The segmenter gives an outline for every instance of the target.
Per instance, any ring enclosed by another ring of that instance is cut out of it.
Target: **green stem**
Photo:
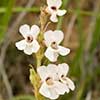
[[[21,7],[15,7],[17,8],[13,8],[13,12],[15,13],[24,12],[32,12],[39,13],[40,12],[40,8],[38,7],[27,8]],[[100,16],[100,13],[99,13],[96,15],[91,11],[79,10],[79,12],[78,10],[79,14],[89,16]],[[67,13],[77,13],[77,9],[67,9]],[[5,13],[6,12],[6,8],[2,7],[0,7],[0,13]]]
[[[39,92],[40,84],[39,85],[40,81],[38,74],[37,74],[35,79],[36,83],[35,81],[36,84],[34,84],[35,94],[35,96],[36,100],[45,100],[45,99],[42,95],[41,96]],[[37,68],[41,66],[42,55],[41,54],[41,50],[36,54],[37,64]]]
[[[36,59],[37,57],[37,67],[41,66],[41,61],[40,57],[37,56]]]
[[[41,10],[40,19],[41,31],[38,37],[38,39],[37,39],[40,45],[40,49],[36,54],[37,65],[36,63],[37,67],[37,68],[41,66],[42,60],[42,59],[44,56],[44,47],[45,49],[43,42],[44,37],[43,39],[43,37],[44,33],[43,35],[45,28],[45,27],[47,23],[48,19],[48,15],[45,11],[45,7],[42,7]],[[34,77],[32,78],[31,76],[31,80],[34,79],[32,82],[32,83],[34,87],[34,91],[36,100],[45,100],[45,97],[41,96],[39,92],[39,89],[41,85],[40,80],[40,79],[37,73],[33,70],[33,73],[36,73],[32,75]]]
[[[13,12],[40,12],[40,8],[36,7],[29,8],[19,7],[15,7],[17,8],[13,8]],[[6,8],[2,7],[0,9],[0,13],[5,13],[6,12]]]

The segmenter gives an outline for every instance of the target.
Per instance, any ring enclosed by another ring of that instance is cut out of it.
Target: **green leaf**
[[[91,39],[93,39],[91,44],[90,53],[92,54],[95,49],[97,46],[97,45],[100,41],[100,16],[98,16],[96,21],[95,30],[93,34],[93,38]]]
[[[79,46],[76,52],[76,54],[72,62],[73,69],[73,73],[74,72],[80,76],[80,73],[78,73],[74,70],[77,69],[79,69],[77,71],[79,72],[80,71],[80,67],[82,67],[82,65],[80,65],[80,63],[82,60],[83,55],[84,51],[84,45],[85,41],[84,43],[85,38],[84,37],[83,25],[82,21],[83,23],[82,17],[79,13],[79,9],[81,8],[77,8],[77,21],[78,33],[78,37],[79,41],[78,39],[79,43]]]
[[[6,11],[4,15],[3,16],[2,20],[0,22],[0,42],[2,40],[5,34],[5,33],[7,30],[8,25],[12,14],[12,10],[14,3],[15,0],[8,0],[10,1],[6,2],[7,4]]]
[[[35,80],[37,76],[35,75],[37,75],[34,69],[32,67],[30,70],[30,74],[29,78],[31,82],[33,85],[37,83],[35,81],[37,80]],[[30,66],[31,66],[31,65],[30,64]]]

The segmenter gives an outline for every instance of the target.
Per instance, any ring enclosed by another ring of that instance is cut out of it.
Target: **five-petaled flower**
[[[39,90],[40,93],[44,96],[51,99],[56,99],[60,96],[58,95],[63,95],[66,91],[67,90],[68,92],[68,89],[65,84],[62,83],[58,81],[58,77],[56,72],[57,70],[57,66],[53,64],[49,64],[46,68],[46,66],[42,66],[37,69],[38,73],[39,74],[42,81],[42,84]]]
[[[58,21],[57,14],[59,16],[63,16],[66,12],[66,10],[62,10],[58,9],[60,8],[62,4],[62,0],[47,0],[47,2],[48,8],[47,6],[46,10],[50,15],[51,13],[50,20],[53,22],[57,22]]]
[[[56,62],[59,55],[59,54],[63,56],[64,56],[70,53],[70,49],[64,47],[59,45],[64,38],[64,35],[62,31],[58,30],[52,31],[51,30],[44,33],[44,35],[45,43],[48,48],[47,49],[45,53],[45,56],[52,62]]]
[[[40,47],[40,46],[37,40],[37,37],[40,31],[39,27],[37,25],[33,25],[30,29],[29,25],[25,24],[26,25],[22,25],[19,30],[19,31],[22,35],[24,38],[24,39],[19,42],[16,43],[16,47],[20,50],[24,50],[24,53],[28,55],[31,55],[33,53],[39,52],[38,51]]]
[[[58,67],[58,74],[59,80],[67,86],[70,92],[70,88],[72,91],[75,89],[75,85],[74,84],[67,76],[69,69],[69,68],[68,64],[64,63],[63,64],[59,64]]]

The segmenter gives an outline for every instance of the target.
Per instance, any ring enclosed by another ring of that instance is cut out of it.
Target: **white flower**
[[[45,43],[48,48],[47,49],[45,53],[45,56],[52,62],[56,62],[59,55],[59,54],[63,56],[64,56],[70,53],[70,49],[64,47],[59,45],[63,39],[64,37],[64,35],[62,31],[58,30],[52,31],[51,30],[44,33],[44,35]]]
[[[64,64],[59,64],[58,67],[58,74],[60,81],[66,85],[69,89],[70,90],[71,88],[72,92],[75,88],[75,86],[72,80],[69,79],[66,75],[67,75],[69,70],[69,66],[67,64],[63,63]]]
[[[58,21],[57,14],[59,16],[63,16],[66,12],[66,10],[62,10],[58,9],[60,8],[62,4],[62,0],[47,0],[47,4],[48,6],[46,10],[49,14],[51,14],[50,20],[53,22],[57,22]]]
[[[41,94],[46,97],[50,99],[56,99],[60,96],[58,95],[63,95],[66,91],[67,90],[68,92],[68,89],[65,84],[64,84],[60,82],[59,83],[58,77],[56,71],[57,73],[57,66],[53,64],[49,64],[46,68],[46,66],[42,66],[37,69],[38,73],[39,74],[42,81],[42,84],[39,90],[40,94]]]
[[[25,24],[26,25],[22,25],[19,30],[19,31],[22,35],[24,38],[24,39],[20,41],[15,44],[18,49],[20,50],[24,50],[24,53],[28,55],[32,55],[30,54],[35,53],[39,50],[40,46],[37,40],[36,40],[38,35],[40,31],[39,27],[37,25],[33,25],[30,29],[29,25]]]

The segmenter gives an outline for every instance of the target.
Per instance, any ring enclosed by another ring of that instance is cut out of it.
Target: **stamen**
[[[33,37],[30,35],[28,36],[27,37],[27,42],[30,43],[33,41]]]
[[[65,82],[66,80],[66,76],[65,75],[61,75],[61,77]]]
[[[56,42],[52,42],[51,47],[54,49],[58,49],[57,43]]]
[[[49,81],[47,80],[51,79],[51,77],[47,77],[46,81]]]
[[[53,10],[57,10],[55,6],[52,6],[51,9]]]
[[[53,85],[53,81],[51,77],[49,77],[46,79],[46,83],[49,85]]]
[[[62,79],[64,76],[65,75],[61,75]]]

